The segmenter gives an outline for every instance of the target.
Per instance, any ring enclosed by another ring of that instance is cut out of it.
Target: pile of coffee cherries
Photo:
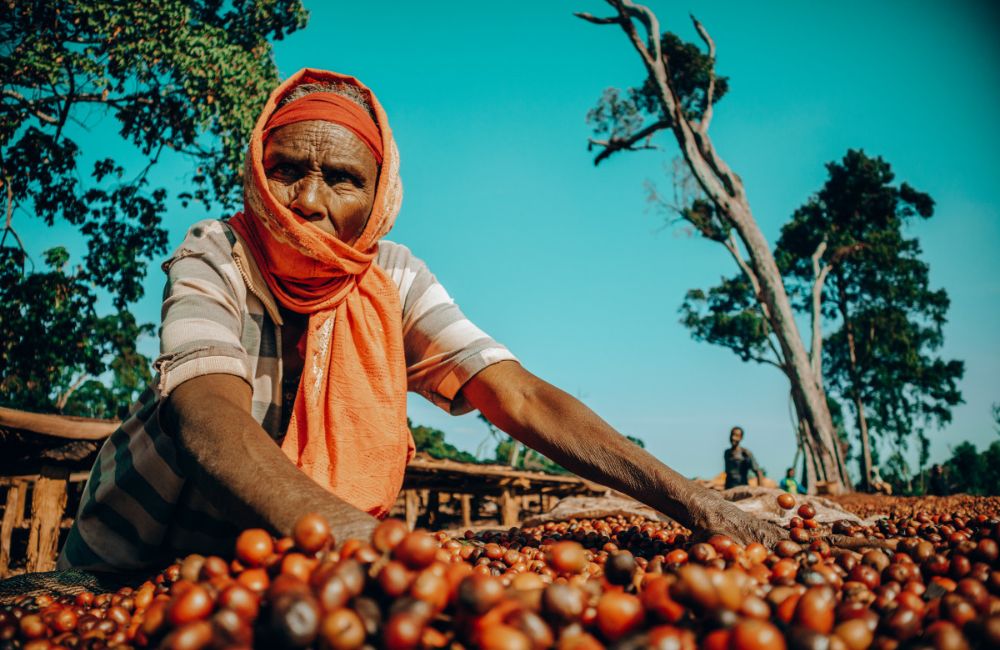
[[[580,519],[458,536],[409,529],[399,520],[382,521],[368,541],[348,540],[336,546],[326,520],[311,514],[298,521],[291,536],[277,539],[259,528],[241,533],[232,558],[191,555],[142,584],[110,594],[26,597],[15,606],[0,610],[0,649],[51,650],[70,648],[156,647],[177,650],[260,648],[390,649],[481,648],[488,650],[588,649],[765,650],[959,649],[1000,647],[1000,518],[962,510],[884,519],[870,526],[838,521],[832,533],[871,540],[874,547],[848,550],[831,546],[822,536],[831,532],[814,523],[812,506],[782,494],[778,505],[794,511],[788,538],[769,548],[755,542],[744,546],[721,534],[697,542],[682,526],[630,516]]]

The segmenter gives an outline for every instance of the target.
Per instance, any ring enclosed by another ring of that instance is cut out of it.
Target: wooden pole
[[[460,496],[461,506],[462,525],[467,529],[471,527],[472,523],[471,510],[471,495],[467,494],[463,494]]]
[[[67,490],[69,471],[64,468],[56,468],[45,466],[35,483],[32,499],[26,570],[30,572],[50,571],[55,569],[59,538],[60,526],[67,500]]]
[[[419,506],[418,502],[419,498],[416,490],[410,489],[405,491],[405,520],[408,528],[412,529],[415,527],[418,514]]]
[[[436,490],[429,490],[427,497],[427,527],[433,530],[437,525],[440,518],[440,492]]]
[[[19,504],[23,509],[22,493],[27,489],[23,481],[15,481],[9,487],[7,492],[3,518],[0,524],[0,580],[8,575],[11,556],[13,530],[20,521],[22,513],[18,509]]]
[[[515,526],[518,522],[520,513],[516,498],[509,489],[506,488],[501,492],[500,505],[501,525],[505,527]]]

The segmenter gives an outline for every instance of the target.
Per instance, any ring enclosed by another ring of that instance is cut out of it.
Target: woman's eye
[[[295,180],[298,176],[297,172],[294,166],[286,163],[280,163],[270,168],[267,173],[267,177],[285,181]]]
[[[331,186],[343,183],[348,183],[361,188],[361,182],[354,175],[344,172],[330,172],[326,174],[326,182]]]

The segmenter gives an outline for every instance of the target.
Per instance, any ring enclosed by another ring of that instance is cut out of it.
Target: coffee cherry
[[[274,548],[271,536],[265,531],[261,529],[248,529],[239,535],[236,542],[236,556],[243,564],[253,567],[261,566],[264,562],[273,552]]]
[[[176,626],[180,626],[190,622],[204,619],[210,614],[213,608],[213,600],[205,589],[198,585],[193,585],[172,599],[167,612],[167,618],[170,623]]]
[[[331,650],[355,650],[364,644],[366,636],[364,625],[358,615],[352,609],[342,608],[330,612],[323,616],[320,624],[319,637],[323,645]]]
[[[635,560],[632,554],[627,551],[623,551],[610,556],[605,563],[605,575],[609,583],[624,586],[630,584],[637,567]]]
[[[580,573],[586,568],[588,561],[586,551],[579,543],[570,541],[562,541],[554,544],[550,550],[549,562],[555,570],[564,573]]]
[[[577,588],[567,584],[554,583],[550,585],[543,591],[542,598],[543,613],[552,621],[558,623],[570,623],[582,617],[586,603],[583,594]]]
[[[460,607],[474,614],[483,614],[499,602],[505,593],[501,582],[490,576],[478,575],[470,575],[460,582],[457,591],[457,601]]]
[[[814,518],[816,514],[815,508],[811,504],[805,503],[798,508],[797,512],[799,516],[804,520],[810,520]]]
[[[409,532],[405,523],[397,519],[386,519],[379,524],[375,529],[372,536],[372,543],[377,551],[384,553],[391,551]]]
[[[297,547],[306,553],[315,553],[332,541],[330,526],[324,517],[314,513],[310,513],[299,518],[294,525],[292,536]]]
[[[268,632],[281,647],[304,647],[310,644],[316,638],[320,620],[320,610],[315,600],[309,595],[290,591],[277,596],[271,605]]]
[[[607,592],[602,596],[597,605],[597,624],[603,636],[612,641],[616,641],[636,629],[642,622],[644,614],[641,601],[637,597],[621,592]]]
[[[388,618],[383,634],[383,642],[386,650],[413,650],[419,646],[424,625],[424,618],[408,613],[400,613]]]
[[[786,646],[785,640],[778,629],[769,622],[750,619],[740,622],[732,628],[729,643],[729,650],[785,650]]]
[[[429,566],[435,559],[439,546],[435,538],[425,531],[417,530],[405,536],[393,549],[393,556],[401,561],[411,569],[418,570]]]

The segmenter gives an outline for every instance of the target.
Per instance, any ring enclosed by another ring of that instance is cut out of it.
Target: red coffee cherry
[[[239,535],[236,542],[236,557],[244,564],[251,567],[257,567],[263,565],[264,561],[273,553],[274,547],[271,535],[263,529],[248,529]]]
[[[329,524],[323,516],[311,512],[299,518],[294,525],[292,536],[296,546],[306,553],[315,553],[333,541]]]

